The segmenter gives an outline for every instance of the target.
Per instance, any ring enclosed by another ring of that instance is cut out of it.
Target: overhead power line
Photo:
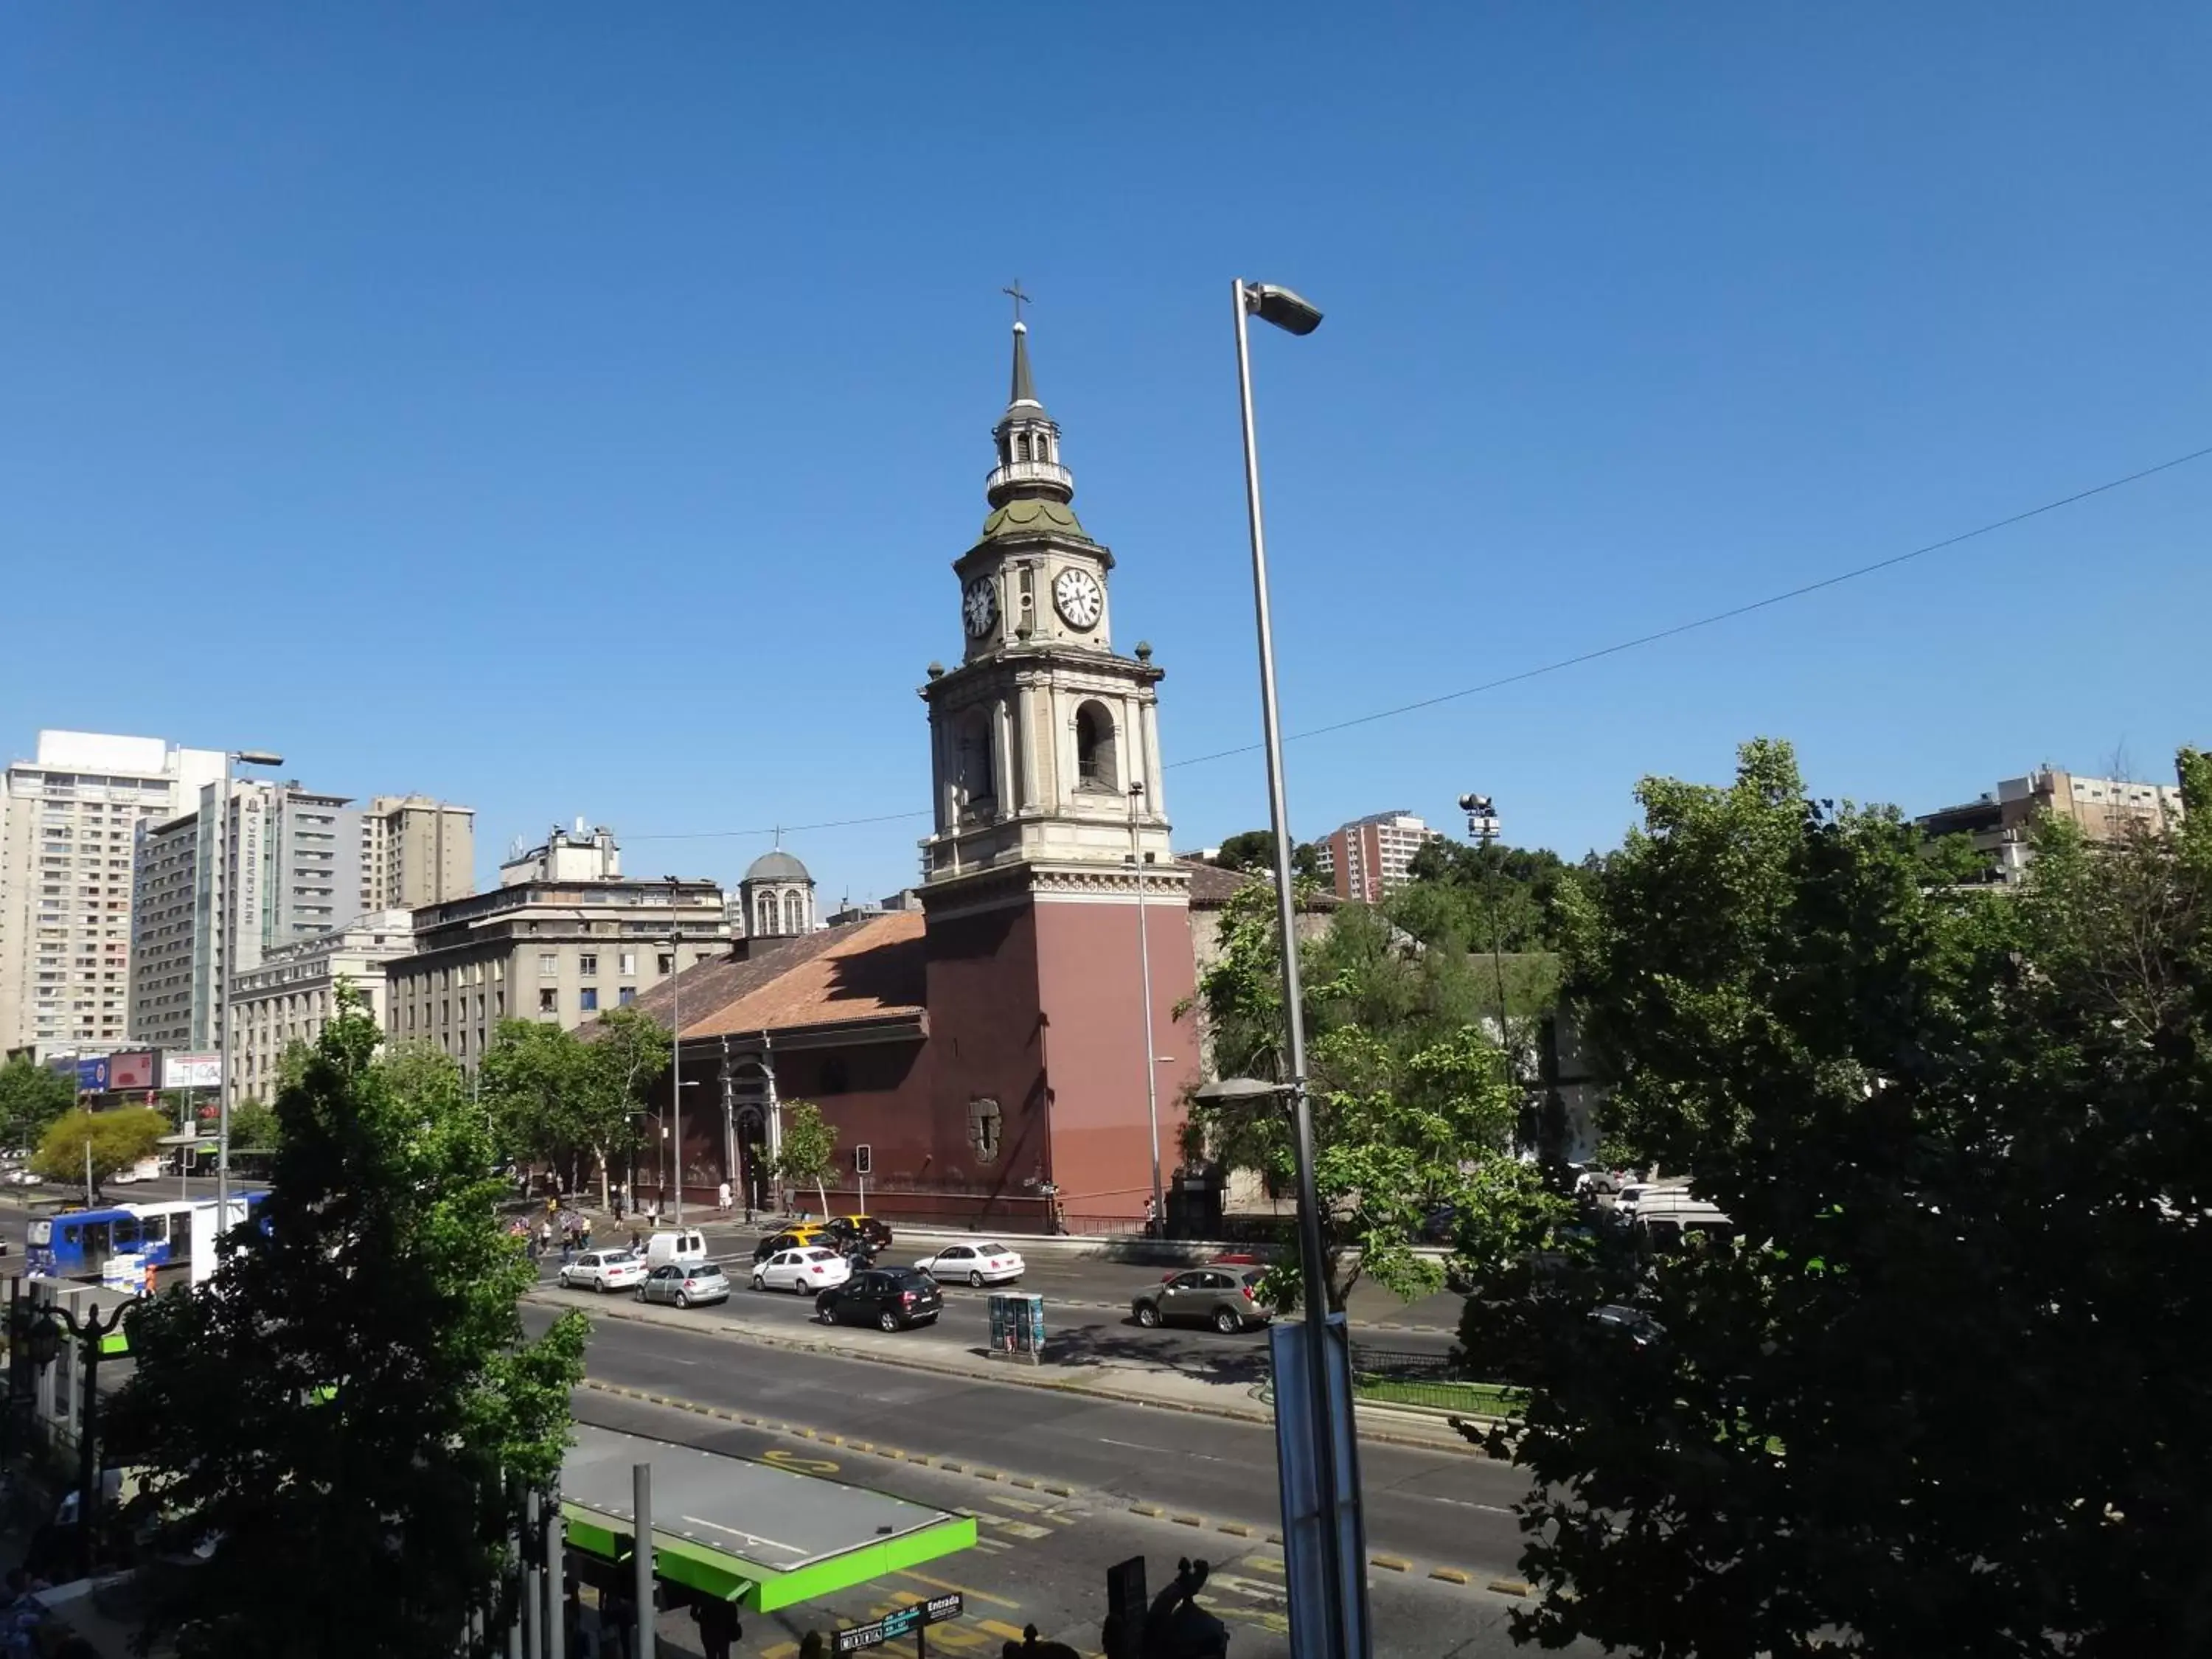
[[[1661,642],[1887,570],[2212,456],[2211,444],[1941,539],[1697,618],[1576,653],[1479,684],[1287,734],[1285,742],[1316,738],[1437,707]],[[752,837],[911,820],[931,816],[926,810],[814,823],[748,829],[628,836],[628,840],[647,841]],[[1167,769],[1176,769],[1258,751],[1263,745],[1256,742],[1170,762]]]
[[[1878,573],[1975,539],[2212,455],[2210,445],[1936,541],[1692,620],[1565,657],[1471,686],[1290,733],[1285,742],[1315,738],[1403,715],[1539,678],[1687,634]],[[1254,743],[1174,761],[1167,770],[1258,751],[1264,745]]]

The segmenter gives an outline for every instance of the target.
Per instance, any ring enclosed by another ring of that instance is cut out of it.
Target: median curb
[[[591,1391],[668,1409],[682,1411],[760,1431],[913,1464],[970,1479],[1073,1498],[1077,1489],[1065,1484],[977,1466],[964,1460],[918,1453],[854,1440],[813,1426],[713,1407],[657,1392],[586,1376],[580,1385]],[[1149,1500],[1129,1498],[1101,1489],[1086,1488],[1082,1494],[1087,1501],[1120,1509],[1136,1516],[1253,1544],[1264,1534],[1265,1544],[1280,1548],[1283,1534],[1244,1522],[1175,1510]],[[1437,1564],[1425,1568],[1405,1557],[1374,1553],[1368,1557],[1369,1568],[1498,1594],[1527,1596],[1533,1593],[1522,1580],[1492,1577],[1462,1566]]]
[[[964,1365],[917,1353],[872,1352],[843,1345],[763,1331],[726,1321],[706,1322],[680,1316],[667,1316],[651,1310],[580,1304],[541,1286],[525,1292],[524,1300],[580,1313],[587,1317],[672,1328],[765,1347],[811,1353],[957,1378],[968,1382],[1047,1389],[1063,1394],[1246,1423],[1273,1425],[1273,1410],[1257,1407],[1240,1407],[1219,1401],[1179,1401],[1099,1387],[1083,1377],[1056,1376],[1032,1368]],[[1362,1404],[1355,1407],[1355,1421],[1360,1439],[1434,1452],[1480,1457],[1486,1454],[1454,1432],[1450,1437],[1412,1432],[1414,1424],[1428,1420],[1409,1414],[1402,1423],[1393,1423],[1386,1414],[1395,1408]]]

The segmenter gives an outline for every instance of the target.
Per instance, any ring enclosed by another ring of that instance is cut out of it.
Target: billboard
[[[115,1090],[151,1090],[157,1086],[158,1060],[153,1050],[115,1054],[109,1058],[108,1086]]]
[[[218,1053],[166,1053],[161,1058],[161,1087],[171,1089],[216,1088],[220,1084],[221,1061]]]
[[[76,1063],[76,1088],[80,1093],[98,1093],[106,1091],[109,1086],[108,1077],[109,1058],[103,1055],[95,1057],[80,1057]]]

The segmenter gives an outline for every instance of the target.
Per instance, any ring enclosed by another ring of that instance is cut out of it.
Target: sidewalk
[[[526,1297],[562,1309],[579,1309],[594,1319],[660,1325],[723,1340],[867,1361],[965,1380],[1048,1389],[1072,1395],[1264,1425],[1273,1423],[1273,1405],[1263,1397],[1267,1383],[1202,1378],[1159,1365],[1098,1358],[1055,1363],[1049,1354],[1039,1365],[995,1358],[982,1352],[842,1326],[807,1327],[802,1335],[786,1324],[735,1318],[707,1320],[682,1310],[640,1304],[582,1304],[540,1286]],[[1354,1408],[1360,1438],[1420,1449],[1480,1455],[1440,1412],[1361,1403]]]

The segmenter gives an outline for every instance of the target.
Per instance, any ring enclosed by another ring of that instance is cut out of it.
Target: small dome
[[[779,848],[763,854],[749,866],[743,879],[747,882],[762,881],[781,881],[811,883],[811,878],[803,863],[791,854]]]

